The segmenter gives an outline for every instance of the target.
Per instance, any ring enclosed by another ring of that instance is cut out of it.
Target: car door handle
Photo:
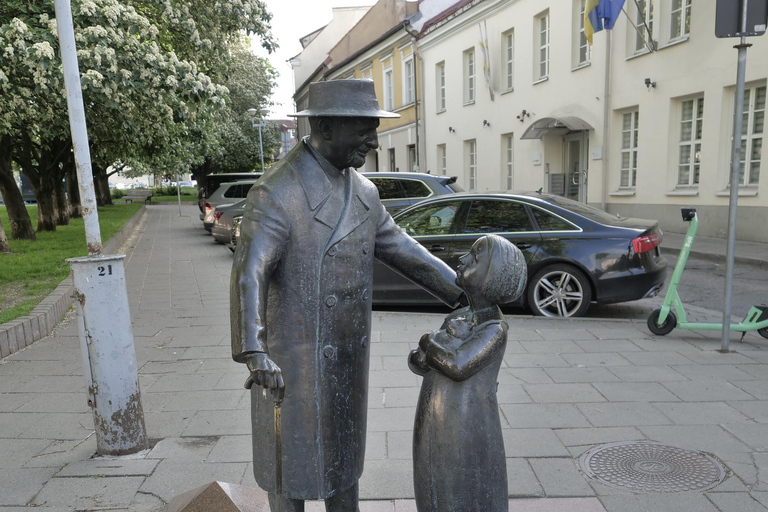
[[[533,244],[522,242],[514,244],[520,249],[527,249],[533,246],[531,245]]]
[[[432,245],[429,249],[430,252],[440,252],[445,251],[445,247],[440,245]]]

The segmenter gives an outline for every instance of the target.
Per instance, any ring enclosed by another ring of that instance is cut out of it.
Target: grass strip
[[[70,226],[58,226],[56,232],[37,232],[37,241],[19,240],[8,240],[12,254],[0,254],[0,320],[0,324],[28,314],[41,301],[71,272],[66,259],[76,257],[87,256],[83,218],[71,219]],[[102,240],[106,241],[121,229],[124,224],[137,212],[142,204],[126,204],[98,208],[99,220]],[[0,217],[7,234],[10,238],[10,226],[5,206],[0,206]],[[27,206],[30,218],[37,219],[37,206]]]

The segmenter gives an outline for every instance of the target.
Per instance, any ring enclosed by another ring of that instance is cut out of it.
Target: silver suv
[[[202,214],[204,227],[207,231],[211,232],[215,221],[214,212],[216,207],[236,203],[247,197],[249,189],[257,182],[255,181],[242,181],[223,183],[205,200],[203,212]]]

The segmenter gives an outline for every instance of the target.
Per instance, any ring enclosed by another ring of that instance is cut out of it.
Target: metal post
[[[746,30],[748,6],[748,0],[743,0],[742,8],[741,39],[740,44],[735,46],[738,50],[737,81],[734,115],[732,150],[732,161],[730,186],[729,219],[727,239],[725,288],[725,300],[722,327],[721,352],[729,353],[730,337],[730,327],[732,308],[732,290],[734,270],[735,240],[736,232],[738,197],[741,154],[742,123],[747,49],[750,45],[746,43]],[[745,162],[745,173],[747,171]]]
[[[181,206],[180,191],[180,186],[181,188],[178,171],[177,174],[177,195],[179,211],[179,215],[181,218],[182,214]]]
[[[122,256],[102,256],[102,248],[93,181],[70,0],[55,0],[55,8],[61,52],[62,63],[79,189],[83,213],[88,257],[67,260],[71,266],[78,309],[78,321],[84,370],[89,396],[88,401],[93,410],[98,453],[104,455],[123,455],[147,449],[148,443],[139,391],[137,369]]]
[[[264,172],[265,171],[264,166],[263,148],[262,131],[262,127],[265,124],[261,123],[257,125],[258,127],[259,135],[260,147],[261,167],[261,171]]]

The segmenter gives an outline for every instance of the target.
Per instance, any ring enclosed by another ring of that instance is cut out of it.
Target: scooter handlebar
[[[682,214],[682,218],[684,222],[688,222],[692,220],[696,217],[696,209],[690,208],[682,208],[681,210]]]

